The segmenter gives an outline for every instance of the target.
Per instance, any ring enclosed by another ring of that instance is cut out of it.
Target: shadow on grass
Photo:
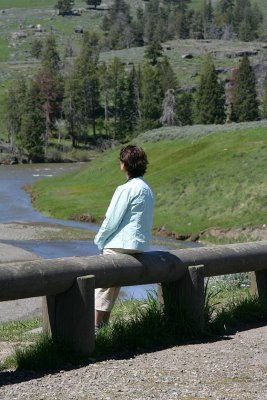
[[[163,350],[172,346],[215,342],[221,340],[231,340],[231,336],[237,331],[254,328],[266,325],[267,317],[267,301],[261,301],[253,296],[231,303],[225,308],[217,313],[213,319],[206,318],[207,323],[205,333],[201,334],[194,329],[189,322],[185,323],[179,310],[171,318],[158,307],[156,299],[150,296],[146,307],[140,309],[133,317],[128,320],[122,317],[118,317],[110,324],[100,330],[96,338],[96,348],[92,357],[80,358],[69,346],[55,343],[45,335],[41,335],[35,344],[24,350],[17,350],[15,356],[16,371],[0,372],[0,385],[8,385],[42,377],[48,373],[53,374],[63,370],[72,370],[83,367],[96,362],[111,359],[129,359],[141,354]]]

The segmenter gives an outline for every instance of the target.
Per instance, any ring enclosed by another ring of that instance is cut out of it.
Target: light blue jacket
[[[135,250],[142,252],[148,249],[151,234],[153,219],[154,201],[153,192],[141,176],[137,178],[133,178],[117,188],[113,196],[107,211],[106,216],[94,240],[99,249],[110,248],[119,248]]]

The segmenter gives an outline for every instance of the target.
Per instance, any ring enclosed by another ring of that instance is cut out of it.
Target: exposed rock
[[[76,27],[74,30],[74,32],[79,34],[83,34],[83,28],[81,27]]]
[[[89,214],[82,214],[80,215],[75,215],[71,217],[72,220],[84,222],[90,223],[94,223],[96,222],[96,218],[93,216]]]
[[[193,57],[194,56],[190,53],[182,55],[182,59],[192,59]]]
[[[199,240],[200,237],[201,236],[197,233],[190,235],[189,240],[193,242],[195,242]]]
[[[248,241],[267,240],[267,223],[257,227],[243,227],[227,229],[216,227],[209,228],[202,232],[201,233],[201,237],[205,239],[205,237],[210,237],[208,236],[215,237],[221,239],[226,238],[231,241]]]
[[[27,37],[27,33],[23,31],[17,31],[19,32],[14,32],[12,35],[12,39],[14,40],[19,39],[23,39]]]
[[[222,67],[219,67],[215,69],[216,73],[219,74],[228,72],[228,70],[227,69]]]
[[[235,53],[235,56],[238,57],[243,57],[245,55],[249,56],[253,56],[258,54],[258,50],[247,50],[245,51],[239,51]]]

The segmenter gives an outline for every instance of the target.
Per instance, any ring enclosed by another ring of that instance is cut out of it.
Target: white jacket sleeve
[[[98,247],[99,249],[103,249],[106,241],[118,228],[123,218],[123,217],[127,210],[129,203],[130,196],[128,191],[124,186],[119,186],[114,193],[109,206],[107,210],[105,218],[96,236],[95,237],[94,242]]]

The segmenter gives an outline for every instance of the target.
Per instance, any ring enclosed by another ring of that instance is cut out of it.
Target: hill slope
[[[240,130],[235,132],[215,133],[201,138],[191,137],[170,141],[162,141],[154,143],[141,143],[147,152],[150,162],[149,170],[146,176],[147,181],[151,184],[155,194],[156,202],[154,228],[183,234],[187,234],[199,232],[211,227],[230,228],[262,225],[267,223],[267,187],[266,176],[267,154],[267,141],[266,128]],[[93,215],[99,223],[103,217],[115,187],[125,181],[119,170],[118,159],[118,149],[106,152],[80,171],[66,177],[42,181],[35,184],[33,190],[34,203],[37,208],[49,214],[59,218],[71,218],[82,214]]]

